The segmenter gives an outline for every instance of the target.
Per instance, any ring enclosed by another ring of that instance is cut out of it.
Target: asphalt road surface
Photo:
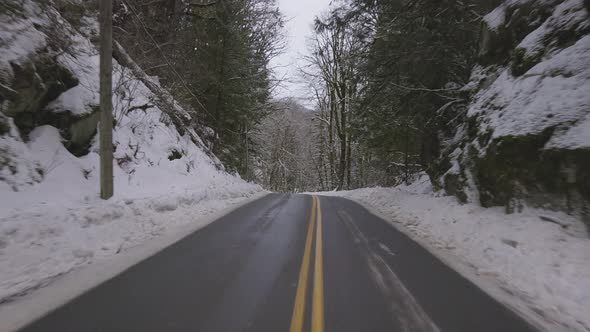
[[[494,300],[403,234],[356,203],[341,198],[286,194],[271,194],[238,209],[97,287],[21,330],[26,331],[86,332],[95,331],[203,331],[207,332],[268,331],[312,332],[385,331],[419,331],[479,332],[534,331],[525,321]]]

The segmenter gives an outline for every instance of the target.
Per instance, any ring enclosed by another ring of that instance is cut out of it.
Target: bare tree
[[[331,11],[326,17],[315,19],[315,33],[311,55],[306,58],[308,65],[303,73],[317,82],[314,87],[319,113],[318,121],[321,131],[327,135],[327,161],[330,177],[329,185],[334,188],[341,189],[350,188],[352,184],[352,149],[350,121],[353,111],[351,106],[357,96],[357,87],[359,80],[357,73],[358,67],[358,53],[362,46],[357,36],[353,33],[352,28],[345,15],[345,7]]]

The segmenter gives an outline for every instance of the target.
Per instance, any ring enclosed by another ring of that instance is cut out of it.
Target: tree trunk
[[[334,125],[334,117],[335,109],[334,98],[335,100],[334,91],[330,88],[330,97],[329,101],[330,109],[329,126],[328,130],[329,140],[329,155],[330,177],[330,186],[332,190],[335,182],[334,176],[335,174],[335,162],[334,139],[334,135],[333,131]]]
[[[351,141],[350,134],[348,135],[347,152],[347,188],[348,190],[352,189],[351,184],[351,164],[352,160],[351,147]]]
[[[409,150],[408,152],[409,146],[409,128],[407,124],[406,123],[405,133],[405,137],[404,158],[404,162],[405,172],[404,181],[406,185],[409,185],[409,171],[408,156]]]
[[[341,92],[342,97],[340,104],[340,127],[339,131],[340,147],[340,156],[339,181],[339,187],[341,190],[344,189],[345,176],[346,172],[347,158],[347,145],[346,122],[347,118],[346,109],[346,92],[344,87]]]
[[[215,128],[216,132],[221,140],[222,133],[222,117],[223,87],[225,59],[225,54],[226,42],[225,33],[222,32],[221,34],[217,33],[221,40],[218,57],[216,63],[217,67],[216,74],[217,72],[216,84],[215,88],[216,94],[213,112],[215,119],[214,118]],[[217,27],[216,32],[219,29],[226,29],[223,27]]]

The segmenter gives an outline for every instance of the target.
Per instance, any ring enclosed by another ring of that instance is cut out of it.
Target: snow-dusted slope
[[[590,35],[586,35],[590,30],[590,15],[581,0],[567,0],[553,6],[545,5],[550,13],[539,26],[523,38],[515,48],[512,66],[499,69],[498,76],[489,87],[481,90],[468,112],[469,117],[480,116],[481,132],[491,131],[491,139],[509,136],[523,136],[540,133],[545,129],[557,126],[561,130],[547,142],[546,148],[558,147],[571,148],[590,148],[590,132],[581,132],[581,137],[570,132],[586,125],[587,117],[590,113]],[[491,29],[503,29],[498,26],[497,18],[510,17],[505,8],[520,6],[527,1],[510,1],[486,16],[485,20]],[[559,1],[549,1],[555,3]]]
[[[192,223],[198,226],[201,218],[261,192],[261,188],[224,172],[217,161],[201,149],[205,145],[191,128],[182,128],[183,135],[158,105],[157,97],[127,69],[114,61],[113,98],[115,124],[113,138],[115,149],[115,196],[106,202],[99,199],[98,139],[96,135],[98,95],[98,52],[90,41],[96,34],[96,21],[92,15],[79,17],[79,26],[75,28],[48,2],[25,0],[10,0],[0,13],[0,79],[1,89],[0,138],[0,303],[11,300],[75,268],[116,254],[143,241],[167,233],[173,228]],[[187,112],[173,101],[168,100],[175,112],[188,116]],[[55,73],[67,79],[55,79]],[[17,96],[8,96],[15,91]]]

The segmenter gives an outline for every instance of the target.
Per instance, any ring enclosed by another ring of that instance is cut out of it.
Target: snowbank
[[[546,326],[549,331],[590,331],[590,243],[581,222],[563,213],[527,208],[521,213],[506,215],[502,208],[483,208],[473,204],[459,205],[454,197],[433,195],[428,179],[423,178],[423,182],[408,187],[384,188],[371,188],[321,194],[341,196],[355,200],[374,210],[443,259],[489,293],[527,316],[532,320]]]
[[[110,257],[146,241],[169,233],[182,226],[189,224],[199,226],[203,225],[204,218],[229,206],[257,196],[261,191],[259,187],[222,173],[204,172],[198,177],[173,178],[164,172],[150,172],[153,179],[170,180],[168,185],[161,185],[159,194],[144,193],[139,186],[132,192],[133,187],[127,187],[127,194],[118,194],[109,201],[100,200],[95,193],[99,182],[86,183],[59,176],[64,174],[56,172],[56,176],[40,185],[34,193],[24,193],[0,192],[0,303],[9,302],[17,297],[46,284],[55,278],[80,266]],[[63,189],[56,183],[61,180],[65,188],[73,190],[68,196],[52,194],[52,188]],[[70,163],[55,170],[66,172],[73,167]],[[75,191],[76,184],[81,186]]]

